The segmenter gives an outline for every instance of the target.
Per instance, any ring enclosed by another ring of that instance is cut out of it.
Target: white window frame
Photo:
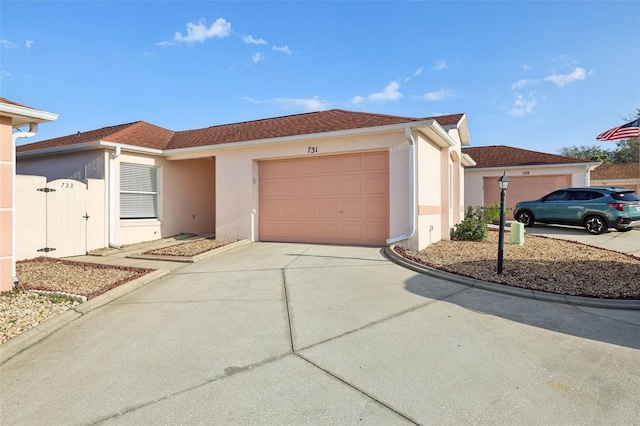
[[[119,214],[120,220],[131,221],[139,221],[160,220],[161,192],[161,169],[154,166],[122,162],[120,165],[120,180],[119,193],[120,209]],[[126,200],[128,195],[138,196],[138,200],[132,199]],[[122,179],[137,179],[136,181],[128,182]]]

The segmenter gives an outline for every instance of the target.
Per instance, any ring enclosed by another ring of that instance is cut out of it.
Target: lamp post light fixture
[[[499,242],[498,255],[497,274],[502,274],[503,264],[504,231],[505,225],[505,213],[506,191],[510,182],[510,180],[503,171],[503,175],[498,179],[499,187],[501,191],[500,198],[500,208],[499,231]]]

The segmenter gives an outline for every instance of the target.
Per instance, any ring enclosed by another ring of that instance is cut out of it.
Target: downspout
[[[409,144],[409,148],[408,152],[409,156],[409,223],[407,233],[386,239],[386,244],[392,244],[400,241],[409,239],[414,236],[416,227],[416,210],[417,204],[415,166],[416,160],[415,147],[415,143],[411,132],[412,128],[408,127],[405,130],[405,137]]]
[[[108,198],[109,208],[109,246],[118,249],[122,249],[122,245],[115,243],[115,226],[116,222],[115,209],[115,159],[121,155],[121,147],[116,145],[114,153],[110,154],[109,159],[109,194]]]
[[[38,123],[29,123],[29,132],[17,132],[12,134],[12,152],[11,156],[12,160],[12,205],[14,210],[12,216],[12,281],[14,289],[18,283],[16,268],[16,223],[16,214],[15,209],[17,204],[16,189],[16,141],[20,138],[27,138],[35,136],[37,133],[38,127]]]

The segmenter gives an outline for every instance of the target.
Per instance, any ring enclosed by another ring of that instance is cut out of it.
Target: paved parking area
[[[174,269],[171,274],[90,312],[0,366],[1,423],[5,425],[40,424],[474,424],[633,424],[640,418],[640,379],[640,312],[577,307],[493,293],[413,272],[389,262],[378,248],[256,243],[243,245],[200,262]]]
[[[556,225],[535,224],[534,226],[525,228],[525,238],[527,233],[531,235],[542,235],[550,237],[575,241],[586,244],[640,257],[640,227],[634,227],[631,231],[623,232],[619,232],[611,229],[600,235],[593,235],[588,233],[584,228]]]

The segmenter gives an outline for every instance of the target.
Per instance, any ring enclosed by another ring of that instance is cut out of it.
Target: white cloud
[[[512,90],[518,90],[528,85],[535,84],[539,81],[535,79],[522,79],[512,84],[511,87]]]
[[[314,96],[307,99],[285,98],[277,98],[270,101],[270,103],[273,103],[290,110],[292,109],[296,110],[311,111],[325,110],[330,108],[331,104],[327,101],[321,100],[318,96]]]
[[[223,18],[219,18],[209,27],[207,27],[204,19],[202,19],[197,23],[187,23],[187,35],[184,35],[180,32],[176,32],[173,39],[177,42],[193,43],[198,42],[202,43],[203,42],[210,38],[226,38],[231,32],[231,24]]]
[[[443,60],[436,62],[436,63],[433,67],[434,70],[443,70],[449,68],[449,67],[445,60]]]
[[[243,36],[243,39],[244,43],[248,44],[259,45],[264,45],[268,44],[265,40],[261,38],[257,39],[253,38],[250,34],[249,36]]]
[[[163,41],[161,42],[157,42],[156,45],[160,47],[165,48],[173,45],[176,44],[168,41]]]
[[[0,39],[0,45],[3,47],[7,48],[14,49],[18,47],[17,45],[13,43],[8,40],[4,39]]]
[[[441,88],[440,90],[432,92],[428,92],[419,98],[425,100],[430,101],[436,101],[445,99],[450,98],[455,96],[454,92],[452,90]]]
[[[12,76],[12,74],[4,70],[0,70],[0,80],[8,81],[11,80]]]
[[[292,52],[287,45],[279,47],[280,46],[274,46],[272,47],[273,51],[275,51],[283,53],[288,55],[292,55]]]
[[[516,94],[516,98],[514,102],[513,107],[509,110],[509,114],[515,116],[523,116],[532,113],[534,108],[538,102],[533,94],[529,94],[525,96],[521,94]]]
[[[29,49],[35,42],[36,41],[30,40],[26,40],[25,43],[26,48]]]
[[[252,55],[252,59],[253,63],[258,63],[264,61],[265,57],[262,53],[256,52],[258,53],[256,53]]]
[[[250,103],[259,104],[265,103],[277,105],[287,110],[299,110],[307,112],[312,111],[316,111],[329,109],[331,106],[330,102],[322,100],[317,96],[313,96],[306,99],[302,98],[276,98],[264,101],[259,101],[251,97],[243,97],[242,99]]]
[[[576,67],[571,73],[567,74],[553,74],[549,76],[544,79],[545,81],[549,81],[555,84],[559,87],[563,87],[563,86],[576,81],[584,80],[587,74],[585,69],[580,67]]]
[[[352,103],[357,105],[362,104],[368,102],[383,103],[389,101],[395,101],[403,97],[402,93],[399,91],[400,85],[397,81],[391,81],[385,88],[382,92],[374,93],[369,95],[365,97],[360,96],[356,96],[352,99]]]
[[[521,66],[523,70],[528,71],[533,69],[533,67],[531,65],[523,64]]]
[[[407,77],[403,80],[406,82],[410,81],[411,79],[416,77],[422,74],[424,67],[421,67],[417,69],[412,76]]]

